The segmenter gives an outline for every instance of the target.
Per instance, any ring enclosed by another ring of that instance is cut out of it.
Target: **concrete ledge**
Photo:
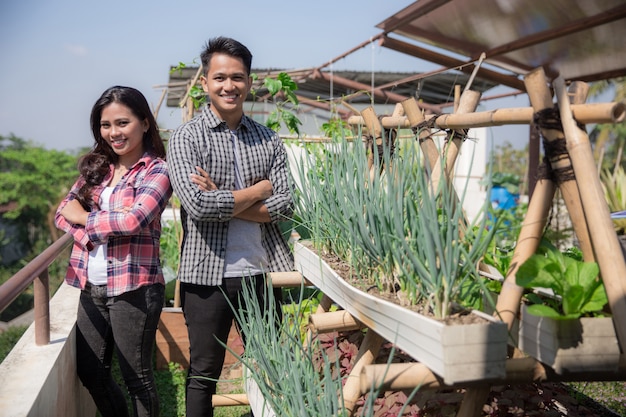
[[[59,417],[87,417],[96,415],[96,409],[90,396],[79,380],[76,374],[75,351],[75,327],[77,307],[80,291],[63,283],[50,302],[51,325],[50,344],[38,347],[35,343],[34,322],[0,365],[0,417],[38,417],[42,416]]]

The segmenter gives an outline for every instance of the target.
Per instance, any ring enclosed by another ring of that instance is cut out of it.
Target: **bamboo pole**
[[[562,122],[566,138],[567,148],[570,155],[581,193],[581,197],[590,231],[593,246],[609,302],[617,335],[622,351],[622,362],[625,358],[624,353],[626,346],[626,264],[611,220],[610,214],[599,177],[594,175],[596,168],[588,136],[585,132],[578,128],[571,112],[563,79],[559,76],[553,83],[557,94]]]
[[[361,395],[360,382],[360,375],[365,366],[372,364],[377,356],[384,339],[370,328],[369,328],[359,349],[355,363],[349,375],[343,388],[343,392],[344,406],[349,415],[353,414],[357,401]]]
[[[249,400],[246,394],[214,394],[212,397],[212,401],[213,407],[234,406],[241,406],[250,405]]]
[[[520,232],[511,262],[510,268],[505,277],[502,289],[497,301],[495,314],[506,323],[509,331],[513,330],[519,311],[519,306],[524,290],[516,284],[516,274],[521,264],[534,254],[538,248],[547,219],[556,188],[555,184],[548,178],[540,178],[537,182],[533,195],[530,201],[525,219],[522,223]],[[551,106],[551,100],[546,92],[547,88],[543,73],[537,70],[527,75],[525,79],[526,86],[533,108],[538,111]],[[552,137],[553,132],[543,131],[544,137]]]
[[[333,303],[332,299],[324,293],[316,310],[312,315],[322,314],[329,311]],[[303,345],[305,348],[308,347],[313,337],[313,332],[310,326],[307,329],[306,336]]]
[[[365,366],[360,376],[361,390],[363,394],[369,392],[371,388],[376,388],[382,391],[406,391],[419,387],[420,391],[429,390],[434,390],[471,388],[485,382],[481,380],[461,382],[453,384],[445,384],[442,379],[432,372],[423,364],[417,362],[407,363],[375,364]],[[498,385],[539,382],[549,382],[595,381],[623,381],[623,375],[618,370],[599,372],[581,372],[558,374],[532,357],[525,357],[506,360],[506,372],[503,378],[488,380],[493,385]],[[594,359],[601,364],[603,359],[601,356]]]
[[[394,391],[411,390],[418,386],[420,390],[434,390],[472,387],[483,381],[472,381],[455,384],[445,384],[442,379],[431,371],[423,364],[416,362],[410,363],[375,364],[366,366],[361,374],[361,391],[366,394],[373,386],[384,391],[389,390]],[[506,383],[526,383],[544,381],[547,377],[542,365],[535,358],[527,357],[526,358],[510,359],[506,360],[506,373],[503,379],[493,379],[494,386]]]
[[[464,140],[465,140],[465,132],[460,132],[454,131],[451,135],[444,146],[443,157],[438,159],[434,167],[431,180],[433,184],[433,190],[438,190],[438,181],[445,175],[444,180],[449,182],[452,188],[452,178],[454,166]],[[479,415],[480,412],[490,390],[490,385],[487,384],[473,388],[468,389],[463,398],[457,416],[460,417],[470,417]],[[455,114],[464,114],[474,112],[480,100],[481,94],[473,90],[465,89],[461,95]],[[441,167],[442,162],[446,165]]]
[[[565,151],[566,144],[562,129],[541,129],[544,140],[553,146],[563,148],[564,153],[550,155],[550,167],[552,171],[559,171],[564,173],[562,180],[556,178],[558,186],[561,192],[582,252],[586,261],[594,261],[593,250],[585,217],[583,210],[578,186],[573,171],[572,162],[569,155]],[[538,112],[547,109],[552,109],[554,105],[550,91],[546,83],[546,77],[543,69],[539,68],[526,76],[527,89],[531,103],[536,108]]]
[[[426,157],[427,169],[431,171],[439,157],[439,151],[431,135],[431,130],[424,128],[417,132],[419,142],[420,146]],[[412,97],[400,103],[403,107],[406,117],[409,122],[409,127],[413,129],[417,129],[419,125],[426,121],[422,111],[419,107],[415,98]]]
[[[309,317],[309,326],[311,330],[317,333],[327,333],[335,331],[346,331],[357,330],[361,328],[360,323],[348,312],[344,310],[332,312],[327,312],[319,314],[311,314]]]
[[[368,132],[372,139],[370,149],[368,149],[368,168],[370,172],[370,176],[374,165],[374,152],[377,146],[382,145],[382,133],[383,129],[381,124],[376,115],[373,107],[370,106],[361,111],[361,116],[368,131]],[[370,143],[368,140],[368,146]]]
[[[451,180],[453,169],[464,139],[454,132],[447,140],[443,152],[443,160],[440,157],[435,164],[432,174],[433,190],[438,190],[438,182],[444,174],[447,181]],[[480,100],[481,93],[471,90],[466,90],[461,95],[456,114],[463,114],[472,113],[476,108]],[[440,166],[444,160],[444,167]]]
[[[312,284],[302,276],[301,272],[297,271],[290,271],[286,272],[271,272],[267,274],[272,283],[272,287],[292,287],[307,286],[311,286]]]
[[[426,120],[435,118],[434,127],[441,129],[456,129],[519,124],[523,125],[531,123],[535,113],[532,107],[523,107],[521,108],[510,108],[500,109],[484,112],[477,112],[466,114],[427,115]],[[579,104],[571,106],[574,118],[579,122],[584,124],[595,123],[620,123],[626,119],[626,104],[622,102],[611,102],[609,103],[593,103]],[[411,124],[406,116],[393,117],[389,116],[380,118],[383,128],[410,128]],[[351,116],[348,120],[349,125],[364,125],[363,116]]]

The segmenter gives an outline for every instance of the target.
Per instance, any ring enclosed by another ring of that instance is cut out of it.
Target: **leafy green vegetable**
[[[596,262],[584,262],[565,255],[545,240],[538,250],[538,253],[533,255],[521,265],[516,275],[516,281],[519,286],[529,289],[538,288],[546,288],[551,289],[556,297],[552,298],[541,298],[533,295],[529,296],[529,300],[534,303],[528,307],[528,312],[534,315],[557,318],[576,318],[586,315],[599,315],[608,301],[602,281],[598,278],[599,268]]]

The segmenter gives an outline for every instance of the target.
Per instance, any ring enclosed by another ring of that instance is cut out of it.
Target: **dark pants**
[[[190,366],[188,374],[186,392],[186,417],[213,417],[212,395],[216,393],[216,385],[222,370],[226,351],[225,347],[234,316],[234,311],[238,311],[240,307],[245,307],[242,293],[242,278],[224,278],[222,286],[203,286],[184,283],[180,285],[181,302],[188,330],[190,346]],[[265,279],[263,275],[243,278],[254,281],[255,292],[259,301],[263,299]]]
[[[106,286],[93,286],[89,284],[81,292],[77,318],[77,333],[76,340],[78,376],[91,395],[102,417],[121,417],[128,416],[128,408],[122,391],[111,375],[111,364],[114,348],[117,354],[120,369],[133,404],[135,416],[159,416],[159,403],[152,368],[152,357],[157,327],[164,301],[164,286],[160,284],[140,287],[139,289],[109,298],[106,293]]]

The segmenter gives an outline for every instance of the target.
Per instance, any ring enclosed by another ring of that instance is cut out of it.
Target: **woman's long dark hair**
[[[131,87],[115,86],[106,90],[96,102],[92,108],[90,120],[92,133],[95,140],[94,148],[79,160],[78,169],[85,182],[77,193],[77,198],[85,209],[89,210],[93,204],[91,193],[92,188],[101,184],[109,172],[110,164],[116,164],[119,157],[101,135],[100,130],[101,117],[103,109],[112,103],[119,103],[129,108],[138,119],[148,121],[148,129],[143,138],[144,151],[151,153],[155,157],[165,158],[165,147],[159,133],[156,121],[147,101],[141,92]]]

